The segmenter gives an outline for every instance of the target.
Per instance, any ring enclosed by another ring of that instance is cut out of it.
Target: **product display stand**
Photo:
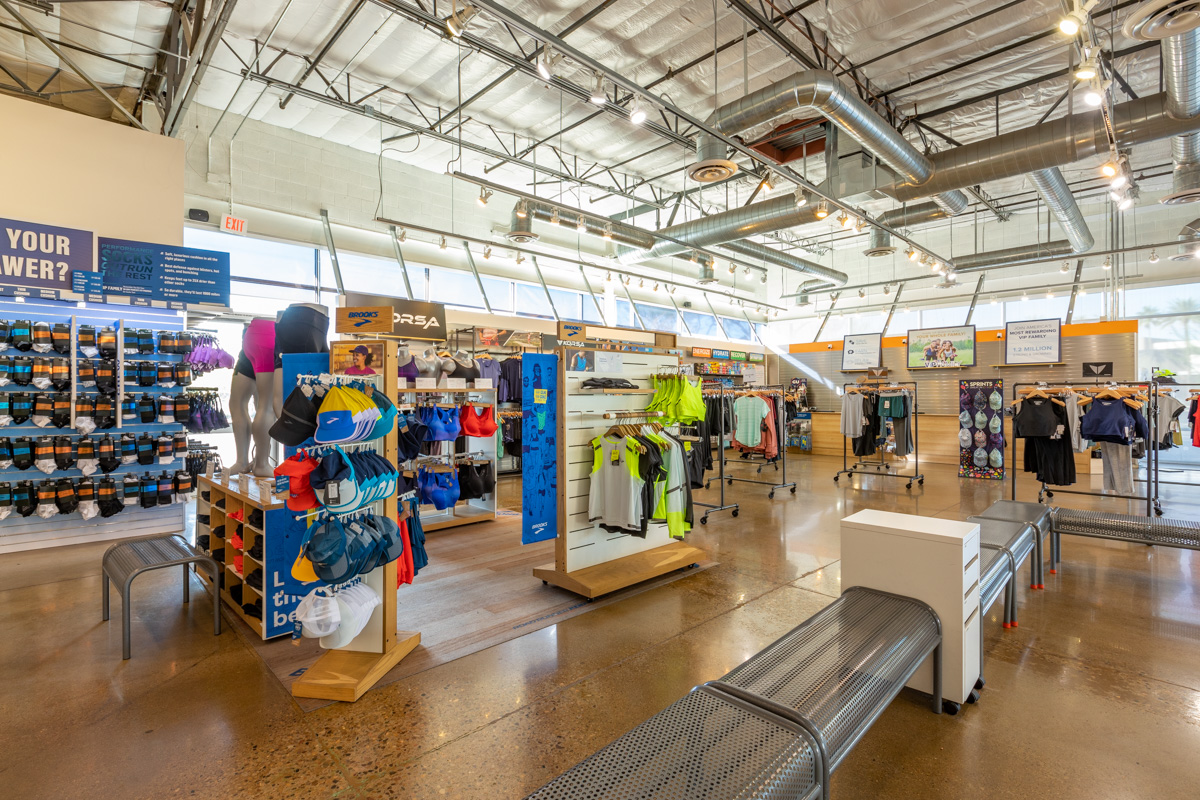
[[[496,490],[481,499],[460,500],[449,508],[439,511],[426,504],[422,504],[422,527],[425,533],[496,519]],[[398,390],[398,395],[421,401],[434,400],[456,405],[468,402],[477,405],[491,406],[494,417],[499,424],[499,416],[496,412],[496,389],[449,389],[445,388],[423,389],[408,388]],[[495,438],[498,432],[492,436],[481,438],[467,436],[467,452],[458,454],[419,456],[411,462],[414,466],[422,464],[454,464],[458,459],[470,456],[479,461],[491,462],[494,482],[497,467]],[[412,402],[404,404],[406,408],[413,406]]]
[[[716,505],[694,501],[692,505],[709,509],[700,518],[700,523],[706,525],[710,514],[729,509],[733,517],[737,517],[739,512],[738,503],[727,504],[725,497],[725,451],[724,402],[726,387],[723,382],[715,381],[704,381],[701,386],[702,392],[706,392],[711,395],[716,393],[721,403],[721,411],[718,415],[718,469],[719,501]],[[710,441],[702,443],[702,446],[708,447],[711,452],[711,436]],[[705,482],[705,489],[709,487],[711,480]]]
[[[706,553],[668,535],[666,522],[650,522],[646,538],[606,531],[588,520],[588,498],[593,457],[591,439],[604,434],[614,419],[632,423],[653,419],[656,412],[644,411],[650,395],[638,390],[589,391],[580,387],[583,380],[593,377],[623,378],[641,386],[650,386],[652,375],[678,369],[678,356],[654,353],[624,352],[621,372],[567,372],[565,350],[560,347],[557,393],[557,531],[554,563],[535,568],[532,574],[543,581],[592,599],[680,569],[694,566]]]
[[[374,610],[368,623],[355,639],[342,648],[326,651],[292,686],[293,696],[351,702],[358,699],[420,643],[419,632],[397,632],[397,565],[393,562],[384,565],[363,576],[364,582],[377,592],[382,601]],[[395,403],[397,396],[397,343],[379,340],[385,353],[376,385]],[[390,463],[397,464],[397,434],[394,427],[386,436],[363,446],[373,446]],[[395,495],[376,504],[376,512],[396,520],[398,500]]]
[[[1154,390],[1155,384],[1150,381],[1101,381],[1072,383],[1068,385],[1049,386],[1039,382],[1022,382],[1013,384],[1013,402],[1018,401],[1021,387],[1035,387],[1049,394],[1075,391],[1086,388],[1100,389],[1110,387],[1140,388],[1148,391],[1147,424],[1149,439],[1146,443],[1147,479],[1134,478],[1135,482],[1146,483],[1146,494],[1121,494],[1094,492],[1057,486],[1052,489],[1042,482],[1037,500],[1040,504],[1047,498],[1053,498],[1056,493],[1144,501],[1146,505],[1146,517],[1152,516],[1158,503],[1154,487],[1157,476],[1157,451],[1150,446],[1157,438],[1156,420],[1157,414],[1157,394]],[[1010,462],[1014,465],[1010,499],[1016,500],[1018,476],[1023,470],[1016,467],[1016,438],[1014,434]],[[1157,510],[1161,516],[1161,508]]]
[[[920,485],[924,485],[924,475],[920,473],[919,460],[919,453],[921,441],[919,433],[918,390],[916,382],[877,382],[868,380],[860,383],[844,383],[842,389],[858,388],[877,393],[881,391],[898,390],[902,389],[910,393],[912,404],[911,408],[913,449],[913,474],[904,474],[894,471],[891,465],[886,462],[884,449],[879,449],[879,460],[869,462],[858,460],[851,467],[848,462],[847,441],[848,437],[843,436],[843,469],[835,473],[834,482],[838,482],[842,475],[872,475],[878,477],[892,477],[907,480],[906,489],[911,489],[914,480]],[[866,468],[874,468],[875,472],[868,472]]]
[[[796,483],[787,480],[787,472],[786,441],[782,435],[778,435],[779,443],[779,452],[776,463],[782,464],[781,482],[777,483],[737,477],[724,476],[724,480],[730,486],[736,481],[771,486],[768,497],[773,500],[776,490],[788,488],[792,494],[796,494]],[[776,425],[778,429],[784,413],[783,395],[784,389],[783,385],[743,386],[742,389],[748,392],[770,395],[775,408],[776,416]],[[759,473],[762,473],[760,464]]]

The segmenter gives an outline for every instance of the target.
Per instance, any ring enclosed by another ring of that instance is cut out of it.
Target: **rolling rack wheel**
[[[1047,490],[1046,495],[1046,497],[1051,498],[1055,497],[1054,496],[1054,492],[1052,491]]]
[[[980,694],[978,689],[973,689],[969,694],[967,699],[967,703],[974,704],[978,702],[980,698]]]
[[[943,699],[943,712],[950,715],[957,715],[962,706],[959,703]]]
[[[731,514],[733,517],[737,517],[739,513],[738,509],[736,508],[732,510]]]
[[[706,525],[708,520],[706,515],[702,517],[701,516],[700,522],[702,525]]]
[[[732,478],[728,479],[727,480],[727,484],[728,486],[732,486],[734,481],[733,480]]]
[[[905,488],[908,490],[911,490],[912,488],[912,483],[911,481],[907,483]]]
[[[773,489],[770,493],[769,491],[768,497],[769,499],[773,499],[774,497],[774,491]]]
[[[839,482],[840,476],[835,476],[833,479],[835,483],[837,483]]]
[[[922,486],[923,486],[924,482],[924,478],[923,477],[918,480],[918,484]]]
[[[792,494],[796,494],[796,487],[794,486],[790,488],[791,495]]]

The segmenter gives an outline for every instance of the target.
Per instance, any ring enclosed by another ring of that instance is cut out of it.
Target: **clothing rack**
[[[782,480],[779,484],[767,481],[727,476],[724,479],[729,486],[735,481],[771,486],[767,497],[772,500],[777,489],[789,488],[792,494],[796,493],[796,483],[787,481],[786,467],[787,461],[786,454],[787,450],[785,440],[777,435],[779,446],[778,463],[782,464]],[[744,394],[772,395],[775,410],[777,429],[784,413],[783,396],[785,389],[783,384],[775,385],[745,385],[738,388],[737,392]],[[724,461],[724,453],[722,449],[722,461]],[[761,473],[761,464],[759,471]]]
[[[702,394],[707,391],[716,393],[721,403],[721,410],[718,416],[719,420],[718,451],[719,449],[718,467],[719,503],[713,504],[693,501],[693,505],[708,509],[701,517],[700,521],[702,525],[706,525],[709,514],[730,509],[732,517],[738,517],[739,507],[736,503],[727,504],[725,497],[725,448],[724,403],[726,387],[724,383],[717,381],[702,381],[701,386]],[[701,444],[711,452],[711,431],[707,441]],[[708,488],[709,483],[707,480],[704,488]]]
[[[1149,441],[1146,441],[1147,479],[1134,478],[1134,482],[1146,484],[1146,494],[1112,494],[1059,487],[1051,489],[1043,482],[1039,491],[1038,502],[1042,503],[1045,498],[1053,498],[1056,492],[1075,495],[1145,501],[1147,518],[1154,514],[1158,501],[1152,488],[1155,484],[1157,468],[1157,451],[1150,446],[1156,438],[1157,397],[1155,390],[1156,381],[1128,381],[1099,380],[1091,382],[1074,381],[1053,385],[1042,382],[1021,382],[1013,384],[1013,402],[1024,398],[1018,396],[1022,387],[1037,388],[1049,394],[1060,394],[1064,392],[1089,389],[1096,390],[1112,387],[1144,387],[1148,393],[1146,417]],[[1014,434],[1011,438],[1012,449],[1009,463],[1012,467],[1011,499],[1016,500],[1018,476],[1022,470],[1016,462],[1015,412],[1014,414]],[[1161,507],[1158,512],[1161,516]]]
[[[843,384],[843,392],[855,388],[878,394],[882,391],[900,390],[910,394],[912,401],[910,412],[912,419],[913,461],[913,474],[909,475],[894,471],[892,465],[887,463],[885,459],[886,448],[879,448],[879,460],[867,462],[856,456],[857,460],[851,467],[848,463],[846,441],[847,437],[843,436],[843,469],[835,473],[834,482],[838,483],[841,475],[871,474],[877,477],[893,477],[907,480],[906,490],[911,490],[914,480],[920,485],[924,485],[924,475],[920,472],[919,461],[919,453],[921,438],[919,434],[918,393],[918,384],[913,381],[893,381],[883,378],[869,378],[856,382]],[[865,473],[861,468],[875,467],[876,473]]]
[[[1152,488],[1154,512],[1157,516],[1163,516],[1161,501],[1160,486],[1164,484],[1171,485],[1194,486],[1194,482],[1180,481],[1161,481],[1161,469],[1160,452],[1157,445],[1164,433],[1157,428],[1158,416],[1158,404],[1163,392],[1179,388],[1189,389],[1188,400],[1196,393],[1200,391],[1200,383],[1168,383],[1160,382],[1156,379],[1152,379],[1151,383],[1153,387],[1153,420],[1147,420],[1153,423],[1151,430],[1151,436],[1155,443],[1152,455],[1148,452],[1148,458],[1152,458],[1153,470],[1152,474],[1148,473],[1148,478],[1152,484]],[[1135,482],[1147,479],[1135,478]],[[1187,407],[1185,403],[1185,414]],[[1148,446],[1148,451],[1152,449]]]

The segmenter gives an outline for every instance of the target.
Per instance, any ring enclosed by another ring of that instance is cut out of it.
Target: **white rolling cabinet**
[[[979,604],[980,532],[977,524],[866,509],[841,520],[842,587],[862,586],[920,599],[932,607],[942,622],[945,699],[964,704],[980,675],[980,621]],[[929,694],[932,690],[932,660],[927,660],[906,685]]]

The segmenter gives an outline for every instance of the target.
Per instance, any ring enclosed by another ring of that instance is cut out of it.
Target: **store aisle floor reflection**
[[[726,496],[742,505],[738,518],[720,512],[688,535],[718,566],[378,688],[358,702],[302,713],[237,634],[211,635],[208,599],[194,583],[191,606],[180,606],[178,572],[145,574],[134,588],[134,658],[120,661],[120,624],[99,621],[100,544],[0,556],[0,680],[6,731],[0,773],[8,795],[33,797],[519,798],[705,680],[714,679],[834,599],[840,590],[838,520],[858,510],[872,508],[962,519],[1006,495],[1006,485],[959,480],[951,467],[926,467],[926,485],[907,493],[900,481],[832,480],[841,459],[797,457],[787,467],[799,490],[768,501],[765,487],[734,483]],[[835,775],[833,791],[838,798],[1005,798],[1046,792],[1060,798],[1191,797],[1200,774],[1200,683],[1194,665],[1200,657],[1200,567],[1196,553],[1064,538],[1064,565],[1041,592],[1020,589],[1020,628],[1004,632],[994,609],[984,626],[988,686],[980,703],[955,718],[931,716],[920,696],[902,693]],[[1165,487],[1168,516],[1200,517],[1200,495],[1188,487]],[[1059,494],[1063,505],[1126,512],[1128,502]],[[510,478],[500,482],[499,508],[517,509],[520,485]],[[439,558],[437,533],[427,542],[431,559]]]

